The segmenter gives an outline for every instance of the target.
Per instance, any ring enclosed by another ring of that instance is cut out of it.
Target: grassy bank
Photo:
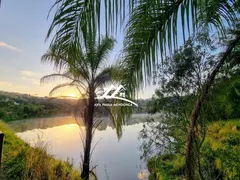
[[[207,177],[207,179],[223,179],[238,180],[240,176],[240,126],[240,120],[230,120],[226,121],[219,121],[209,124],[207,130],[206,137],[201,149],[201,160],[200,158],[201,166],[201,171],[204,177]],[[166,154],[161,156],[153,157],[148,161],[148,167],[151,174],[148,180],[155,180],[184,179],[184,170],[185,162],[183,154]]]
[[[3,150],[2,165],[2,169],[0,179],[5,180],[35,180],[33,179],[42,180],[80,180],[80,175],[79,171],[73,169],[71,163],[67,161],[65,162],[58,160],[54,159],[54,157],[47,154],[46,149],[43,147],[37,148],[33,148],[16,136],[7,126],[7,125],[0,121],[0,130],[5,133],[4,140]]]

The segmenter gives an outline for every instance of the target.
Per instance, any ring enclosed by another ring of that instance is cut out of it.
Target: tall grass
[[[16,136],[7,126],[7,125],[0,121],[0,130],[5,133],[4,139],[3,152],[2,167],[0,177],[1,180],[80,180],[80,172],[72,168],[72,164],[68,160],[66,161],[57,160],[52,156],[47,154],[46,146],[39,146],[36,148],[31,147]]]

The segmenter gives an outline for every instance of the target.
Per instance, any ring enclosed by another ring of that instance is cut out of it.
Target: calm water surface
[[[93,146],[97,144],[92,155],[91,162],[91,167],[96,166],[96,172],[99,180],[132,180],[147,179],[147,172],[145,163],[140,160],[140,153],[139,147],[142,143],[138,139],[139,132],[142,130],[142,126],[146,118],[146,115],[133,115],[131,124],[124,126],[123,131],[123,135],[120,141],[118,141],[115,130],[111,126],[110,120],[105,120],[95,132],[93,142]],[[82,148],[81,144],[80,131],[84,130],[84,126],[79,127],[75,122],[74,118],[70,116],[65,117],[45,118],[40,119],[16,121],[11,123],[10,126],[17,132],[16,134],[25,141],[34,146],[40,142],[44,142],[47,146],[48,152],[58,158],[64,160],[68,158],[73,159],[73,163],[76,168],[78,168],[81,161],[81,156]]]

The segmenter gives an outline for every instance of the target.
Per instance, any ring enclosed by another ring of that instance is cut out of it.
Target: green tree
[[[4,118],[6,114],[6,111],[5,110],[1,108],[0,111],[0,118]]]
[[[153,96],[152,100],[149,104],[149,112],[152,113],[160,112],[162,115],[160,124],[151,124],[142,131],[141,135],[145,140],[142,146],[145,154],[147,155],[152,152],[151,147],[158,149],[159,154],[165,152],[164,149],[168,149],[167,153],[175,153],[184,154],[185,138],[186,140],[188,120],[191,114],[192,107],[202,86],[206,80],[210,70],[213,69],[216,62],[214,56],[209,53],[210,49],[214,49],[212,43],[214,42],[205,34],[200,34],[195,38],[190,38],[177,50],[162,63],[158,65],[157,69],[154,73],[154,81],[160,85]],[[201,129],[201,138],[205,136],[202,130],[206,127],[202,125]],[[201,39],[207,40],[208,42],[205,46]],[[199,119],[201,126],[203,121]],[[201,118],[203,118],[204,113],[202,113]]]
[[[27,116],[31,116],[31,110],[29,106],[27,105],[25,105],[23,109],[23,113],[27,115]]]
[[[58,90],[67,86],[76,87],[79,91],[84,99],[79,100],[76,107],[75,115],[82,113],[85,126],[86,130],[85,134],[83,166],[81,176],[84,179],[89,179],[90,169],[90,163],[91,147],[92,139],[95,128],[99,125],[99,121],[94,120],[94,105],[96,101],[95,98],[97,88],[100,88],[112,79],[112,74],[115,67],[107,67],[106,62],[109,52],[113,49],[115,41],[113,39],[106,36],[97,41],[93,33],[82,44],[76,44],[72,47],[71,51],[67,53],[63,53],[59,47],[52,45],[47,53],[42,56],[42,62],[50,62],[54,63],[55,67],[60,70],[64,70],[64,73],[58,73],[45,76],[41,79],[41,82],[45,82],[47,80],[51,80],[59,77],[65,79],[70,80],[70,82],[58,85],[51,90],[50,95],[53,95]]]
[[[185,44],[185,45],[175,52],[164,64],[160,64],[155,74],[156,81],[160,81],[160,88],[155,93],[150,104],[150,112],[154,113],[157,111],[163,113],[160,124],[150,123],[142,129],[141,136],[144,140],[142,147],[144,156],[151,154],[153,149],[155,154],[156,152],[161,154],[160,159],[165,156],[160,153],[172,154],[173,156],[177,156],[177,154],[184,154],[183,147],[185,145],[187,120],[191,114],[191,110],[195,100],[200,92],[202,85],[207,79],[207,74],[214,68],[217,61],[218,54],[214,56],[207,53],[206,49],[190,39]],[[236,89],[239,89],[239,64],[234,62],[238,58],[237,47],[231,56],[231,63],[226,63],[221,70],[217,77],[213,87],[209,91],[208,99],[201,110],[198,120],[199,125],[197,131],[198,139],[195,139],[197,155],[195,161],[198,165],[199,173],[203,179],[209,179],[208,171],[212,173],[212,178],[219,177],[214,168],[210,169],[210,165],[206,167],[206,163],[201,162],[199,154],[203,154],[200,148],[204,150],[201,146],[205,138],[206,128],[206,124],[210,124],[211,121],[215,121],[220,119],[233,118],[239,118],[239,99]],[[170,176],[181,176],[183,172],[173,171],[170,170],[165,172],[170,175],[164,179],[175,179]],[[219,158],[220,154],[215,154],[213,162],[215,163],[215,159]],[[161,175],[166,174],[162,168]],[[229,161],[230,159],[225,158],[225,161]],[[165,163],[161,162],[164,168]],[[167,160],[170,162],[171,158]],[[226,173],[224,169],[222,172]]]

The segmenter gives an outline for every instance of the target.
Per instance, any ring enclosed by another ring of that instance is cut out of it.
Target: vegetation
[[[168,109],[168,114],[163,118],[168,118],[172,124],[167,124],[172,126],[165,127],[164,125],[157,126],[157,129],[168,129],[162,133],[172,133],[173,139],[168,138],[169,146],[174,145],[175,155],[179,152],[185,154],[185,166],[184,164],[185,178],[188,180],[202,179],[205,175],[201,168],[201,153],[205,140],[206,125],[214,115],[216,117],[218,111],[216,102],[221,102],[221,109],[225,109],[221,115],[227,117],[238,117],[239,113],[239,100],[234,100],[239,97],[238,80],[239,76],[231,74],[239,63],[239,48],[240,42],[239,17],[240,7],[239,1],[233,0],[221,0],[217,1],[205,0],[161,0],[157,1],[149,0],[130,0],[128,1],[104,1],[105,9],[105,20],[106,32],[109,33],[109,27],[111,32],[120,25],[125,25],[125,30],[124,44],[120,64],[121,70],[118,77],[128,90],[127,95],[134,97],[136,93],[143,85],[148,84],[152,74],[152,70],[156,69],[156,63],[172,61],[171,68],[178,67],[172,72],[169,68],[166,72],[171,74],[170,78],[171,93],[181,91],[181,94],[174,99],[166,95],[162,96],[162,92],[158,93],[158,97],[169,100],[170,106],[166,103],[159,107],[159,110]],[[87,54],[86,59],[83,53],[79,53],[79,49],[83,48],[87,52],[94,49],[96,34],[101,35],[100,30],[100,18],[101,0],[57,0],[52,9],[56,10],[52,23],[47,34],[47,39],[54,33],[50,47],[54,48],[57,52],[56,56],[52,60],[60,67],[67,65],[69,71],[63,76],[68,76],[69,73],[75,77],[86,76],[85,80],[90,79],[87,88],[89,97],[88,107],[84,115],[88,127],[86,137],[91,138],[91,125],[93,125],[94,99],[94,78],[96,68],[99,62],[94,53]],[[215,57],[214,61],[210,58],[203,59],[203,64],[201,63],[204,53],[197,57],[197,53],[198,48],[190,47],[185,47],[186,51],[180,51],[181,57],[166,58],[166,52],[173,53],[173,49],[178,49],[178,36],[180,30],[184,41],[191,33],[195,38],[199,32],[206,31],[210,34],[217,31],[216,38],[219,42],[225,41],[224,50]],[[216,85],[221,86],[225,80],[230,80],[230,85],[235,77],[233,86],[230,89],[222,88],[230,91],[229,95],[225,95],[221,93]],[[204,66],[204,64],[209,64],[210,68],[196,73],[201,78],[194,76],[193,72],[197,66]],[[84,169],[82,176],[88,180],[89,168],[89,156],[84,164],[86,171]],[[217,101],[214,96],[208,96],[213,92],[218,92]],[[169,128],[175,129],[178,127],[180,131],[170,131]],[[86,140],[86,147],[88,147],[90,140]],[[81,67],[90,61],[90,66],[86,66]],[[184,86],[183,82],[191,84],[189,86]],[[119,120],[117,125],[122,125],[122,121]],[[158,136],[153,140],[161,141]],[[78,59],[87,61],[78,63]],[[75,78],[71,84],[76,83]],[[212,107],[217,112],[212,112]],[[24,109],[29,113],[29,108]],[[185,59],[185,55],[191,57]],[[223,72],[224,69],[231,72]],[[213,61],[214,66],[210,66]],[[202,75],[207,77],[202,79]],[[124,8],[129,7],[127,11]],[[126,24],[123,20],[127,20]],[[74,57],[77,53],[78,57]],[[195,61],[191,61],[193,57]],[[190,78],[186,78],[189,74]],[[207,117],[211,114],[211,118]],[[184,137],[185,141],[180,137]],[[67,62],[62,60],[67,59]]]
[[[0,118],[4,121],[10,121],[26,119],[33,118],[42,117],[71,115],[73,113],[75,104],[77,103],[77,99],[71,99],[63,98],[65,99],[55,98],[54,99],[47,97],[37,97],[24,94],[0,91]],[[147,113],[147,104],[150,99],[143,99],[136,102],[140,108],[133,108],[134,113]],[[100,113],[102,113],[107,116],[109,112],[105,109],[95,109]]]
[[[208,125],[208,127],[206,135],[206,139],[203,144],[201,150],[201,168],[202,174],[205,179],[238,179],[240,176],[239,172],[240,164],[240,158],[239,154],[240,146],[240,119],[234,120],[217,121]],[[148,163],[148,167],[151,173],[149,180],[166,179],[184,179],[184,169],[185,163],[183,154],[177,153],[179,154],[165,154],[161,156],[155,156],[149,159]]]
[[[192,106],[201,93],[202,86],[210,79],[205,76],[215,70],[218,63],[218,54],[214,54],[207,55],[207,49],[203,46],[198,45],[199,41],[188,40],[186,44],[173,54],[165,65],[160,65],[159,70],[155,72],[155,78],[161,85],[153,97],[153,101],[149,103],[149,110],[151,113],[160,112],[164,113],[159,124],[149,122],[148,126],[144,126],[141,136],[145,141],[142,146],[143,152],[143,157],[148,159],[150,156],[149,165],[150,170],[152,170],[151,179],[185,179],[184,170],[185,172],[187,164],[194,164],[195,174],[194,179],[235,179],[240,175],[235,172],[239,165],[239,162],[229,163],[233,157],[238,158],[237,153],[239,146],[235,143],[239,141],[238,134],[239,120],[227,120],[230,118],[239,118],[239,69],[238,53],[239,49],[235,49],[227,63],[223,65],[213,85],[208,91],[208,95],[205,103],[201,105],[202,107],[198,114],[194,138],[192,149],[195,153],[190,162],[188,163],[184,161],[184,154],[186,157],[186,139],[189,135],[187,130],[188,126],[188,120],[192,113]],[[233,139],[233,144],[229,146],[226,143],[228,138]],[[213,131],[218,134],[213,135],[212,130],[216,127],[218,129]],[[228,151],[231,155],[227,156],[223,151]],[[206,40],[208,39],[204,34],[205,38],[200,38],[201,34],[198,38]],[[209,47],[213,48],[210,38]],[[224,162],[222,166],[220,167],[220,162]],[[216,121],[221,118],[224,121]],[[232,169],[233,174],[229,173]],[[155,154],[157,156],[150,158]],[[218,138],[221,143],[218,143]],[[218,149],[219,145],[222,148]],[[227,169],[228,166],[231,170]]]
[[[5,180],[13,179],[20,180],[25,179],[23,180],[34,179],[43,179],[60,180],[58,179],[67,180],[71,179],[74,180],[80,180],[80,176],[79,171],[73,169],[72,164],[68,160],[63,162],[64,161],[57,160],[52,156],[47,153],[46,148],[42,144],[36,148],[31,147],[16,136],[7,126],[7,125],[0,121],[0,128],[4,133],[4,141],[3,148],[2,165],[1,170],[0,179]]]
[[[112,80],[114,70],[114,67],[107,67],[105,61],[107,60],[109,52],[113,49],[115,43],[113,39],[106,36],[101,38],[97,43],[96,36],[95,32],[88,32],[85,36],[87,37],[82,44],[75,44],[72,48],[67,54],[62,51],[62,44],[55,44],[50,46],[50,50],[42,57],[42,61],[53,62],[59,70],[64,70],[64,73],[47,75],[40,80],[43,82],[50,79],[58,77],[63,78],[70,80],[70,83],[61,84],[53,88],[49,95],[51,95],[59,89],[67,86],[71,86],[77,88],[82,98],[86,98],[83,101],[79,100],[76,106],[74,115],[77,117],[80,115],[84,122],[85,128],[86,126],[85,134],[81,134],[82,141],[84,149],[83,156],[83,164],[81,177],[84,179],[89,179],[89,176],[92,171],[90,168],[90,161],[92,138],[95,130],[102,121],[93,116],[96,115],[95,106],[95,102],[98,102],[95,98],[98,90],[104,86],[104,85]],[[119,130],[118,128],[115,129]]]
[[[198,130],[204,128],[199,120],[203,105],[211,88],[212,87],[219,72],[226,62],[229,62],[231,56],[238,46],[240,41],[238,21],[239,5],[238,1],[232,0],[211,1],[207,0],[189,1],[191,0],[175,0],[171,1],[163,0],[158,1],[146,0],[137,1],[133,0],[129,0],[127,5],[129,6],[128,12],[129,16],[127,20],[123,51],[123,56],[121,79],[126,86],[130,94],[134,96],[143,83],[147,83],[155,67],[155,63],[159,61],[159,51],[162,62],[167,50],[172,51],[172,49],[177,47],[178,32],[181,30],[185,41],[186,29],[191,35],[190,25],[195,36],[197,30],[201,31],[213,27],[218,33],[218,37],[225,36],[228,28],[231,29],[232,36],[228,38],[226,48],[221,55],[219,55],[218,60],[215,66],[210,72],[205,82],[198,91],[195,103],[194,102],[189,116],[186,116],[189,121],[187,124],[188,130],[188,135],[186,138],[185,156],[186,164],[186,180],[200,179],[201,174],[199,174],[198,167],[199,160],[198,155],[199,145],[201,137]],[[54,6],[58,7],[47,36],[50,37],[51,33],[57,28],[56,36],[53,38],[52,43],[62,43],[63,51],[68,52],[71,45],[77,42],[88,31],[90,26],[95,31],[100,30],[100,14],[101,0],[96,1],[66,0],[56,1]],[[108,31],[109,23],[112,28],[117,27],[119,19],[121,24],[125,18],[125,1],[115,1],[115,4],[105,0],[106,31]],[[181,28],[177,27],[180,20]]]
[[[0,91],[0,118],[4,120],[4,121],[8,121],[19,120],[29,118],[42,117],[58,115],[60,111],[62,115],[67,115],[71,114],[73,109],[71,105],[76,104],[76,101],[70,99],[66,100],[58,99],[54,99],[50,100],[49,98],[37,97],[32,96],[23,94],[16,93],[4,92]]]

